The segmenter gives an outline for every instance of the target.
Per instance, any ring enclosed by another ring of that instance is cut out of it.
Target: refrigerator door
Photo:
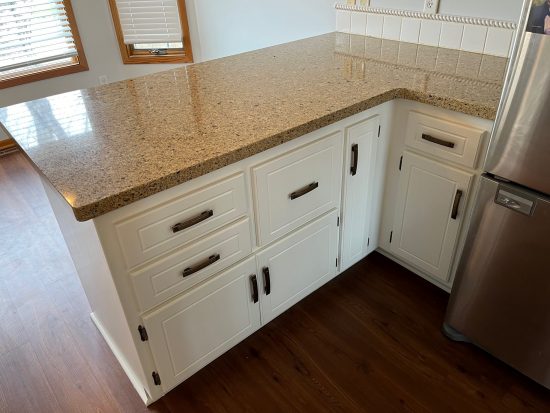
[[[519,49],[518,62],[500,110],[484,169],[494,175],[550,195],[550,39],[549,35],[526,33],[523,39],[523,47]]]
[[[446,324],[465,336],[477,345],[550,389],[550,199],[512,185],[504,184],[487,177],[482,177],[481,186],[465,249],[463,253],[446,315]]]

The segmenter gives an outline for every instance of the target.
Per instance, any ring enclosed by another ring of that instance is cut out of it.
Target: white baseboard
[[[96,317],[93,311],[90,315],[93,322],[103,337],[124,371],[142,400],[147,406],[154,402],[147,393],[137,374],[132,369],[119,349],[103,326],[100,320]]]

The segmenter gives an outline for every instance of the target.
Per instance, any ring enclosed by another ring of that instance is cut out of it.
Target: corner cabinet
[[[449,281],[451,264],[455,250],[461,225],[463,221],[466,201],[468,200],[473,174],[458,169],[410,152],[405,151],[401,164],[401,178],[399,182],[394,225],[391,243],[391,252],[445,283]]]

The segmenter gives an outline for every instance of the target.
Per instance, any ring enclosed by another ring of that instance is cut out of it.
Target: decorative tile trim
[[[385,8],[377,8],[358,6],[336,3],[334,7],[338,10],[361,12],[376,14],[381,14],[420,19],[441,21],[484,26],[490,27],[510,29],[514,30],[517,28],[517,24],[512,22],[488,19],[484,18],[447,15],[439,14],[431,14],[419,12]]]

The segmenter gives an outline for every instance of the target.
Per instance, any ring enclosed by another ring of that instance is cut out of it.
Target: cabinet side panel
[[[115,286],[94,226],[93,221],[77,222],[70,207],[52,187],[48,182],[42,179],[43,185],[72,258],[92,311],[94,321],[103,335],[142,399],[147,403],[149,398],[145,390],[146,382],[137,352],[133,344],[133,340],[117,294]]]

